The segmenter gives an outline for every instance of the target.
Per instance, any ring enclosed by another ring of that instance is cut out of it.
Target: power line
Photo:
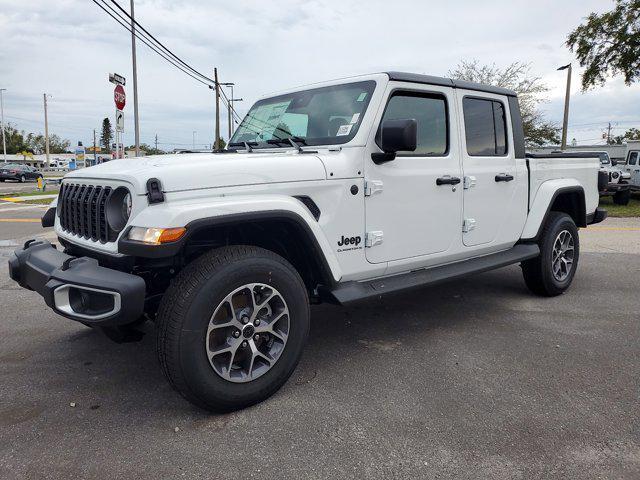
[[[130,33],[131,33],[156,53],[172,65],[202,84],[209,86],[214,86],[216,82],[212,79],[201,73],[187,63],[175,54],[154,36],[136,20],[131,17],[115,0],[110,0],[123,14],[119,13],[104,0],[100,0],[101,4],[96,0],[91,0],[97,5],[106,13]],[[220,89],[221,98],[225,108],[230,109],[230,104],[229,99],[223,90]],[[133,32],[130,24],[131,21],[143,31],[146,37],[141,37],[137,30]],[[242,120],[232,109],[233,116],[240,121]],[[154,41],[156,45],[149,43]]]
[[[177,68],[197,81],[205,85],[209,85],[208,83],[198,78],[175,63],[156,47],[148,42],[146,38],[140,36],[137,32],[133,32],[135,36],[153,51]],[[130,26],[125,23],[123,18],[117,14],[117,13],[113,8],[106,4],[104,6],[96,0],[92,0],[94,3],[124,28],[132,34]],[[107,10],[108,7],[114,14]]]
[[[208,86],[213,86],[217,83],[213,79],[201,73],[179,57],[174,53],[136,20],[131,18],[131,15],[114,0],[110,1],[123,13],[119,13],[104,0],[100,0],[102,5],[95,0],[92,1],[125,29],[133,35],[172,65],[201,83]],[[226,109],[230,110],[237,123],[243,120],[230,105],[230,100],[224,90],[220,89],[220,93],[222,102]],[[146,34],[147,38],[142,38],[136,31],[132,31],[131,22]],[[157,45],[150,45],[149,42],[155,43]],[[107,11],[104,7],[107,7],[111,12]],[[165,51],[159,51],[160,48]]]

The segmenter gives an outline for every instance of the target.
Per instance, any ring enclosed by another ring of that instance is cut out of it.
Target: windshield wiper
[[[228,144],[228,147],[244,147],[249,153],[253,151],[253,146],[257,146],[259,144],[256,142],[233,142]]]
[[[283,144],[288,144],[292,146],[298,150],[298,152],[303,153],[304,151],[301,145],[307,145],[306,141],[303,138],[296,136],[285,138],[276,138],[268,140],[267,139],[267,143],[270,144],[279,146]]]

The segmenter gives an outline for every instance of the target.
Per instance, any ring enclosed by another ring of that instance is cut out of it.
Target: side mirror
[[[616,166],[618,164],[617,160],[611,159],[611,164],[612,166]]]
[[[415,151],[417,144],[417,121],[414,119],[398,119],[396,120],[387,120],[382,123],[380,131],[379,144],[384,153],[376,152],[372,153],[372,160],[377,164],[383,163],[395,159],[397,151]]]

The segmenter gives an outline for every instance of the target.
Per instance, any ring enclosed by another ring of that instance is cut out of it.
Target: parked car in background
[[[640,144],[636,145],[631,145],[632,142],[629,142],[630,144],[626,159],[625,170],[630,176],[629,182],[631,191],[640,191]]]
[[[23,183],[29,180],[34,180],[36,181],[43,176],[38,169],[27,165],[15,164],[0,165],[0,182],[5,182],[5,180],[14,180]]]
[[[608,183],[604,189],[600,191],[600,196],[613,196],[613,202],[618,205],[628,205],[630,198],[630,182],[631,174],[627,171],[617,166],[616,160],[611,160],[607,152],[592,152],[599,157],[601,166],[600,169],[608,174]]]

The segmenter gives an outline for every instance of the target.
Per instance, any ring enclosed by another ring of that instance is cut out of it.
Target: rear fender
[[[574,216],[574,220],[578,226],[586,226],[585,197],[584,187],[575,179],[554,179],[542,183],[533,197],[527,220],[521,235],[522,240],[536,240],[555,200],[561,195],[571,193],[575,195],[580,199],[577,211]]]

